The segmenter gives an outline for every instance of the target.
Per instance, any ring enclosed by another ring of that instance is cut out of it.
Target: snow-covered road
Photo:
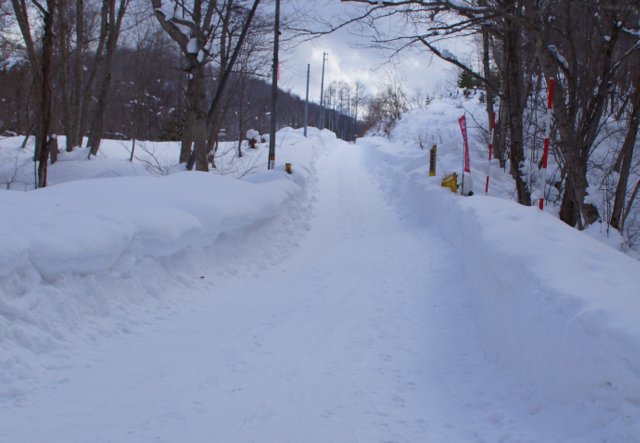
[[[143,326],[132,334],[105,339],[99,347],[69,363],[66,380],[28,396],[21,405],[1,412],[0,441],[15,442],[398,442],[553,441],[557,436],[548,436],[526,417],[536,408],[523,400],[525,393],[486,360],[479,346],[468,305],[470,289],[461,276],[459,254],[422,224],[400,219],[364,165],[365,147],[338,143],[317,161],[317,177],[310,186],[310,219],[305,236],[293,235],[300,243],[278,245],[289,250],[284,260],[264,271],[248,272],[202,285],[209,293],[194,298],[193,305],[156,324]]]

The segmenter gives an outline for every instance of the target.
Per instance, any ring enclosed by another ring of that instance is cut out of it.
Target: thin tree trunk
[[[73,105],[74,117],[72,139],[70,143],[67,139],[67,151],[71,151],[75,147],[82,146],[82,108],[81,104],[82,102],[83,66],[84,40],[85,42],[84,27],[84,0],[76,0],[76,50],[74,64],[74,74],[75,78],[74,87],[74,100]]]
[[[179,163],[185,163],[189,162],[192,150],[193,142],[193,135],[194,121],[193,114],[192,110],[188,109],[185,112],[186,116],[185,121],[185,125],[182,136],[181,143],[181,148],[180,152]]]
[[[56,61],[57,65],[60,66],[59,85],[59,91],[61,98],[60,106],[61,110],[63,129],[66,136],[66,141],[67,151],[70,151],[70,144],[73,143],[73,132],[72,123],[74,120],[71,103],[72,99],[72,94],[70,88],[71,80],[69,70],[70,35],[68,20],[69,10],[66,10],[64,14],[60,14],[56,28],[57,46],[58,50],[57,53],[58,57]]]
[[[519,203],[527,206],[531,206],[531,196],[522,169],[525,157],[524,153],[523,120],[522,90],[521,67],[519,53],[520,49],[520,29],[515,18],[507,16],[505,20],[506,29],[505,34],[505,83],[506,89],[505,93],[508,110],[508,126],[510,138],[510,172],[516,183],[517,198]]]
[[[486,109],[488,121],[489,137],[493,137],[490,141],[493,149],[493,156],[502,160],[504,156],[502,145],[498,141],[497,132],[492,130],[495,120],[495,92],[492,86],[485,86],[486,98]],[[494,83],[490,65],[490,37],[488,29],[485,26],[482,33],[483,41],[483,63],[484,77],[492,84]]]
[[[103,134],[104,120],[104,116],[108,103],[108,95],[110,88],[111,80],[112,76],[111,69],[105,66],[105,69],[98,95],[96,107],[92,122],[88,141],[88,145],[90,148],[90,155],[94,156],[98,153]],[[112,56],[112,54],[107,53],[105,64],[110,64]]]
[[[116,50],[123,17],[129,0],[120,0],[119,8],[116,16],[115,4],[115,0],[108,0],[109,15],[109,25],[106,46],[106,51],[103,69],[103,76],[99,91],[95,113],[93,117],[88,144],[90,148],[90,155],[97,155],[103,134],[104,118],[108,104],[108,97],[111,85],[114,55]],[[107,1],[103,2],[106,6]]]
[[[244,136],[244,101],[245,90],[246,84],[244,74],[239,74],[242,76],[240,80],[239,91],[238,109],[237,113],[238,117],[238,127],[239,131],[238,144],[238,157],[243,157],[242,144]]]
[[[97,48],[95,52],[95,58],[92,69],[89,74],[83,91],[79,105],[79,132],[80,142],[83,142],[83,139],[86,134],[86,129],[88,125],[89,109],[90,102],[93,97],[94,86],[99,72],[102,66],[109,30],[109,2],[104,1],[101,13],[101,22]],[[89,147],[89,140],[87,140],[87,147]]]
[[[59,150],[58,140],[56,135],[51,135],[48,142],[49,146],[48,148],[50,157],[50,164],[53,164],[52,165],[57,162],[58,158]]]
[[[36,144],[36,157],[38,161],[38,187],[47,187],[47,169],[49,157],[49,134],[51,123],[51,72],[53,45],[53,19],[55,15],[57,5],[55,0],[47,0],[47,10],[44,14],[44,29],[40,83],[40,122]]]
[[[193,117],[193,134],[195,161],[196,170],[201,171],[209,171],[209,162],[208,157],[209,151],[207,141],[207,119],[205,80],[205,67],[201,64],[194,66],[191,72],[192,77],[190,81],[191,85],[190,91],[191,95],[188,100],[192,107]]]
[[[638,180],[635,185],[630,197],[628,201],[621,221],[620,228],[620,232],[624,232],[624,227],[628,216],[631,211],[634,201],[637,196],[640,189],[640,180]]]
[[[623,210],[627,192],[629,174],[631,170],[634,148],[637,138],[638,129],[640,125],[640,83],[635,88],[633,95],[632,110],[629,121],[629,128],[622,146],[620,155],[621,159],[619,173],[619,178],[615,194],[615,199],[610,222],[611,226],[621,231]]]

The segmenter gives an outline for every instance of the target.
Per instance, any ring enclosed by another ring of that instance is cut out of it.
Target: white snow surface
[[[195,54],[198,53],[199,47],[198,39],[196,38],[192,38],[188,41],[187,46],[187,53],[191,54]]]
[[[76,169],[89,164],[97,178],[72,181],[72,172],[51,171],[63,184],[31,192],[1,191],[0,262],[0,441],[17,442],[568,442],[637,442],[640,431],[640,305],[638,262],[587,235],[567,227],[551,215],[509,201],[509,178],[494,165],[489,167],[479,131],[469,124],[472,177],[477,186],[491,172],[491,195],[457,196],[439,186],[443,174],[460,170],[462,140],[456,128],[459,115],[479,110],[467,101],[438,100],[425,111],[407,114],[388,139],[367,137],[348,145],[327,131],[312,131],[306,140],[298,129],[279,131],[278,169],[235,177],[185,172],[162,176],[108,177],[98,172],[100,164],[123,173],[115,158],[76,162]],[[418,138],[438,145],[438,176],[428,178],[428,151],[418,148]],[[266,165],[265,145],[236,161],[245,162],[237,171],[254,172],[253,162]],[[285,161],[294,163],[291,177],[281,170]]]

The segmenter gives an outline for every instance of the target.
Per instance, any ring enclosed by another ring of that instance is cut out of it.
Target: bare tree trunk
[[[191,107],[193,126],[192,132],[194,144],[195,166],[197,171],[209,171],[209,162],[208,157],[209,151],[207,141],[207,123],[208,119],[206,105],[205,74],[205,69],[203,65],[199,64],[192,68],[191,74],[190,85],[187,101]]]
[[[188,163],[191,155],[193,143],[193,132],[194,124],[193,113],[189,108],[185,112],[186,116],[185,121],[185,127],[182,135],[180,155],[179,159],[179,163]]]
[[[98,153],[103,134],[104,120],[104,116],[108,103],[108,95],[110,87],[112,75],[110,68],[105,67],[105,69],[98,94],[96,107],[90,127],[88,145],[90,148],[90,155],[94,156]],[[105,63],[110,64],[111,60],[112,54],[107,54]]]
[[[51,123],[51,75],[53,44],[53,19],[56,13],[56,9],[57,5],[56,0],[47,0],[47,12],[43,11],[44,19],[44,30],[40,82],[40,121],[36,143],[36,157],[38,161],[38,187],[47,187],[47,169],[49,157],[49,135]]]
[[[495,113],[495,92],[492,86],[487,85],[485,86],[486,98],[486,109],[488,121],[489,136],[494,138],[490,140],[493,150],[493,156],[500,159],[501,163],[504,156],[502,145],[498,141],[496,131],[492,131],[493,126],[496,118]],[[489,30],[485,27],[483,27],[482,35],[483,41],[483,63],[484,77],[492,84],[494,84],[493,76],[491,71],[490,62],[490,39]]]
[[[527,206],[531,206],[531,194],[522,170],[525,158],[524,151],[523,122],[522,85],[521,71],[522,67],[520,54],[521,46],[520,27],[514,17],[507,15],[505,21],[504,49],[505,53],[505,98],[508,108],[508,126],[510,138],[510,172],[515,181],[518,202]]]
[[[587,178],[587,159],[583,157],[583,149],[579,149],[580,143],[574,127],[573,114],[565,109],[554,106],[558,131],[560,137],[559,146],[564,162],[564,191],[559,215],[561,220],[573,227],[583,228],[597,219],[596,214],[594,218],[593,211],[597,214],[597,210],[590,204],[585,204],[584,200],[587,194],[588,183]],[[565,93],[562,83],[558,82],[555,87],[554,98],[554,103],[564,103]],[[594,209],[586,208],[590,205]]]
[[[73,105],[74,119],[72,127],[72,140],[67,139],[66,151],[71,151],[74,147],[78,147],[82,145],[82,139],[83,135],[82,130],[82,97],[83,71],[83,58],[85,42],[84,27],[84,0],[76,0],[76,50],[74,64],[74,75],[75,79],[74,86],[74,100]]]
[[[58,158],[59,150],[59,146],[57,136],[54,134],[49,137],[49,146],[48,148],[50,156],[50,162],[52,165],[57,162]]]
[[[71,41],[68,20],[71,14],[68,8],[63,8],[58,15],[56,30],[57,46],[58,49],[56,63],[60,67],[59,82],[59,93],[61,97],[61,101],[60,105],[62,117],[62,126],[67,139],[67,151],[70,151],[69,147],[73,140],[71,125],[73,121],[73,114],[71,108],[72,95],[70,89],[69,58],[70,47]]]
[[[620,232],[624,231],[624,227],[628,216],[633,206],[634,201],[638,194],[640,190],[640,180],[638,180],[635,185],[633,190],[628,201],[624,212],[622,218],[620,226]]]
[[[208,126],[207,131],[208,135],[207,144],[207,150],[210,161],[212,168],[216,169],[215,158],[217,148],[219,144],[219,136],[222,125],[222,121],[224,120],[223,110],[221,106],[212,116],[208,121]]]
[[[98,95],[97,103],[91,126],[88,144],[90,148],[90,155],[97,155],[103,134],[104,118],[108,104],[108,95],[110,91],[112,76],[114,55],[116,50],[123,18],[128,4],[128,0],[120,0],[119,7],[116,14],[115,0],[105,0],[103,3],[103,8],[107,8],[109,20],[108,32],[106,42],[106,51],[104,65],[102,68],[103,74]]]
[[[244,74],[239,74],[241,75],[239,87],[239,95],[237,115],[238,115],[238,127],[239,131],[238,144],[238,158],[243,156],[242,148],[242,144],[244,136],[244,116],[245,104],[244,106],[245,98],[245,93],[246,83]]]
[[[69,1],[61,2],[55,21],[55,31],[57,54],[55,65],[59,67],[56,77],[58,81],[57,96],[60,96],[61,102],[63,131],[66,136],[66,151],[71,152],[74,147],[80,146],[82,141],[81,124],[81,110],[84,58],[85,41],[84,28],[84,0],[76,0],[75,2]],[[75,37],[72,31],[72,22],[75,16]],[[71,44],[75,39],[75,47]]]
[[[633,94],[632,109],[629,120],[629,128],[622,146],[620,156],[622,159],[620,163],[619,178],[615,194],[615,199],[610,222],[611,226],[621,231],[622,223],[622,218],[625,200],[627,193],[629,175],[631,170],[634,148],[637,138],[638,129],[640,125],[640,82],[636,86]]]
[[[95,59],[91,70],[86,81],[78,106],[78,135],[81,144],[86,133],[86,129],[88,124],[89,110],[89,106],[91,101],[95,83],[99,72],[102,67],[109,30],[110,26],[109,21],[109,12],[108,10],[109,2],[105,1],[101,12],[101,22],[97,48],[95,52]],[[89,147],[89,142],[87,139],[87,147]]]

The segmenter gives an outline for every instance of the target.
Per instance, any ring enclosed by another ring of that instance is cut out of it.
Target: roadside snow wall
[[[245,267],[265,265],[278,260],[278,240],[287,236],[305,222],[305,190],[312,176],[315,158],[325,145],[335,141],[335,135],[327,131],[312,130],[308,139],[303,137],[300,130],[284,129],[278,133],[279,145],[277,170],[266,171],[266,148],[251,153],[262,171],[240,180],[212,173],[183,172],[161,177],[123,177],[73,181],[30,192],[0,191],[0,350],[0,399],[16,397],[29,388],[31,377],[41,365],[55,366],[39,355],[55,353],[64,356],[76,341],[91,342],[103,336],[129,332],[137,324],[171,312],[176,305],[188,303],[189,294],[207,293],[205,285],[215,281],[222,267],[235,274]],[[283,162],[293,162],[293,176],[284,173]],[[263,239],[265,230],[269,233],[268,241]]]
[[[460,275],[467,280],[472,291],[469,296],[486,353],[502,366],[508,368],[544,398],[567,403],[589,398],[619,411],[620,428],[640,430],[640,263],[633,259],[569,227],[557,219],[532,207],[524,207],[507,200],[479,195],[462,198],[439,186],[442,177],[428,178],[428,155],[420,151],[409,153],[381,138],[360,141],[370,147],[371,167],[406,217],[430,224],[449,242],[460,250]]]

